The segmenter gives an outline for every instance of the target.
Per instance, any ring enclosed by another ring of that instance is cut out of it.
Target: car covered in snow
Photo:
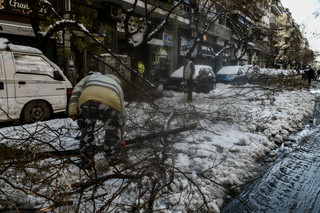
[[[45,120],[51,117],[54,113],[67,112],[68,100],[72,93],[72,85],[59,67],[48,59],[40,50],[32,47],[11,44],[7,39],[0,38],[0,122],[5,122],[19,119],[25,123],[30,123]]]
[[[243,65],[244,70],[245,74],[247,77],[248,83],[257,83],[258,79],[262,76],[261,75],[260,67],[256,65]]]
[[[224,66],[226,67],[222,67],[216,74],[216,82],[218,83],[222,83],[234,85],[242,85],[247,83],[248,82],[248,78],[246,74],[245,70],[243,66]]]
[[[216,88],[216,78],[212,68],[210,66],[204,65],[195,65],[194,84],[194,91],[197,92],[207,93]],[[184,67],[182,65],[179,69],[175,70],[167,80],[164,85],[164,89],[171,90],[181,91],[185,89],[186,87],[186,83],[183,78],[183,71]]]

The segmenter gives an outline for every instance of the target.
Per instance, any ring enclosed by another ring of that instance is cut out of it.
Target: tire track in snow
[[[240,195],[229,202],[229,204],[220,212],[225,213],[231,213],[235,212],[239,213],[246,212],[268,212],[272,213],[277,212],[287,213],[292,212],[317,213],[320,212],[320,128],[315,134],[304,137],[297,148],[278,159],[277,162],[270,166],[263,172],[263,176],[258,180],[245,187]]]

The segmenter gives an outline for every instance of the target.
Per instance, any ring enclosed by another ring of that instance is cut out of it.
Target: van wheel
[[[47,105],[47,104],[41,101],[35,101],[28,103],[23,111],[22,118],[23,122],[26,123],[30,123],[48,119],[50,116],[51,115],[50,110]]]

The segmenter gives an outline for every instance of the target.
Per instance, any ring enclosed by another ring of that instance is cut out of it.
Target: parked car
[[[72,85],[57,65],[44,56],[41,51],[35,48],[24,46],[8,44],[8,39],[0,38],[0,122],[5,122],[20,119],[25,123],[29,123],[47,119],[54,113],[63,112],[67,111],[68,99],[72,93]]]
[[[225,66],[218,71],[216,75],[216,82],[218,83],[222,83],[234,85],[242,85],[247,83],[248,81],[248,77],[247,77],[245,72],[244,67],[240,66]]]
[[[216,85],[216,80],[215,75],[212,68],[210,66],[204,65],[195,65],[195,72],[194,91],[197,92],[201,92],[205,93],[209,92],[214,89],[215,89]],[[180,67],[180,68],[174,71],[165,83],[164,85],[164,89],[181,91],[185,89],[186,87],[186,83],[183,79],[183,66]]]

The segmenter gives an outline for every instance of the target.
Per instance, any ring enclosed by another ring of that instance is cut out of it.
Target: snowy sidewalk
[[[73,171],[75,167],[70,167],[65,159],[48,161],[43,160],[30,168],[30,174],[37,176],[41,175],[51,181],[37,185],[27,182],[22,182],[23,178],[17,178],[15,169],[6,169],[5,178],[12,180],[17,186],[24,187],[26,183],[31,192],[34,188],[42,195],[21,196],[25,194],[0,180],[1,190],[8,193],[11,199],[38,208],[54,203],[43,198],[49,196],[51,200],[61,200],[61,193],[68,193],[67,199],[74,202],[69,208],[77,208],[78,202],[81,209],[105,208],[107,201],[109,208],[117,212],[127,212],[138,206],[143,211],[152,206],[153,211],[168,213],[173,212],[203,211],[208,212],[219,212],[227,195],[233,192],[238,192],[241,186],[257,174],[259,170],[257,160],[264,156],[284,142],[289,143],[288,138],[290,134],[300,130],[304,127],[303,120],[312,116],[314,105],[314,95],[307,90],[280,91],[268,90],[250,86],[234,88],[223,84],[218,84],[216,89],[208,94],[194,94],[194,101],[190,104],[186,104],[184,94],[170,91],[164,91],[164,97],[156,101],[160,110],[154,110],[146,103],[132,103],[128,108],[129,118],[127,124],[127,133],[126,137],[130,138],[166,128],[173,129],[196,122],[198,126],[196,129],[153,141],[145,141],[138,146],[128,148],[128,160],[132,163],[120,174],[111,174],[112,170],[105,171],[100,170],[98,180],[105,180],[96,188],[86,188],[81,197],[70,188],[70,183],[77,181],[79,171]],[[74,138],[78,135],[77,123],[68,118],[54,120],[16,127],[0,128],[1,142],[11,146],[23,146],[33,150],[74,149],[78,147],[78,141]],[[105,134],[101,131],[97,131],[97,144]],[[142,178],[134,181],[122,177]],[[117,196],[113,197],[118,190],[122,191]],[[115,177],[108,179],[100,179],[108,176]],[[60,175],[55,179],[55,172]],[[92,196],[100,199],[91,200]],[[158,187],[155,195],[154,187]],[[2,170],[5,165],[0,164]],[[51,168],[48,172],[45,168]],[[83,173],[82,178],[87,177]]]

